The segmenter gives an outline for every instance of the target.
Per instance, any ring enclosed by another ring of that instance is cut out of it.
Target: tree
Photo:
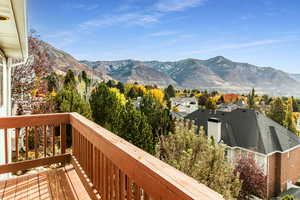
[[[154,142],[155,140],[156,142],[159,135],[164,135],[168,134],[171,130],[172,117],[170,112],[169,109],[164,108],[156,98],[150,94],[148,94],[143,97],[140,105],[140,109],[142,113],[146,116],[152,128]]]
[[[292,98],[293,112],[299,112],[299,108],[297,100],[292,96],[291,98]]]
[[[128,97],[133,99],[134,98],[137,96],[135,91],[133,87],[132,87],[128,93]]]
[[[115,82],[113,80],[109,80],[107,83],[107,86],[111,88],[114,87],[115,87]]]
[[[218,104],[222,104],[225,103],[225,100],[223,95],[219,98],[218,103]]]
[[[284,196],[284,197],[280,199],[283,200],[299,200],[294,197],[290,195],[286,195],[288,196]]]
[[[204,94],[200,96],[198,100],[198,105],[201,106],[205,106],[208,100],[209,99],[207,94]]]
[[[55,72],[51,72],[47,77],[48,92],[56,91],[58,90],[59,80],[57,74]]]
[[[72,70],[68,70],[64,79],[64,86],[68,86],[67,85],[74,87],[76,86],[76,82],[74,72]]]
[[[217,109],[217,105],[215,101],[211,98],[209,98],[208,101],[207,100],[205,107],[206,105],[206,109],[215,110]]]
[[[77,91],[75,88],[71,87],[64,87],[55,97],[56,106],[58,111],[63,112],[76,112],[88,118],[89,119],[91,119],[91,109],[89,103],[85,101]]]
[[[255,109],[256,107],[255,97],[256,97],[255,91],[254,87],[250,93],[249,92],[248,99],[248,107],[251,109]]]
[[[289,98],[287,102],[286,110],[285,115],[284,126],[294,133],[297,134],[298,131],[297,131],[295,119],[293,115],[293,99],[291,98]]]
[[[125,90],[124,84],[122,82],[118,82],[116,86],[116,88],[118,88],[120,92],[124,94]]]
[[[123,112],[122,115],[122,127],[119,132],[118,135],[123,138],[129,142],[146,151],[151,154],[154,154],[155,148],[155,144],[153,138],[152,129],[148,121],[146,116],[134,108],[131,102],[127,102],[126,107]]]
[[[186,174],[192,177],[198,181],[223,195],[225,199],[235,199],[238,197],[241,187],[239,176],[233,173],[233,167],[226,160],[223,146],[215,143],[212,139],[207,139],[202,128],[199,135],[196,134],[196,129],[192,122],[188,122],[189,126],[185,126],[183,122],[176,122],[176,126],[175,133],[165,136],[161,136],[156,149],[156,156],[162,160]]]
[[[284,125],[285,117],[285,107],[283,102],[281,98],[277,97],[271,104],[271,106],[270,110],[267,114],[268,117],[278,123],[282,125]]]
[[[80,75],[79,76],[85,84],[85,88],[83,89],[85,89],[84,94],[85,99],[87,100],[88,98],[88,89],[91,85],[91,81],[92,83],[91,79],[90,79],[85,71],[82,71]]]
[[[251,195],[254,195],[259,197],[264,198],[266,197],[267,183],[267,178],[263,171],[262,170],[251,156],[247,156],[249,157],[239,159],[237,162],[236,169],[235,167],[234,173],[240,175],[240,179],[242,182],[242,189],[239,196],[240,199],[250,199]]]
[[[175,97],[176,96],[176,92],[173,86],[171,85],[169,85],[166,90],[166,92],[170,98]]]
[[[122,113],[124,110],[124,101],[122,104],[122,102],[125,98],[124,96],[120,98],[120,93],[114,91],[109,89],[108,86],[104,83],[100,83],[91,94],[90,103],[90,104],[92,111],[92,117],[95,122],[111,131],[115,133],[119,133],[120,130],[122,125],[121,118]]]
[[[270,99],[268,95],[266,94],[263,95],[261,100],[266,104],[264,105],[269,105],[270,103]]]
[[[163,107],[164,104],[164,99],[165,99],[163,91],[159,89],[151,89],[150,91],[149,89],[149,94],[155,98]]]

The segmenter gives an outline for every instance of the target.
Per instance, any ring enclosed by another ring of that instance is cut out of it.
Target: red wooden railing
[[[8,163],[8,157],[7,138],[5,145],[6,164],[0,166],[0,173],[5,173],[56,163],[62,163],[71,162],[85,187],[89,193],[92,199],[137,200],[160,200],[164,199],[169,200],[190,200],[194,199],[209,200],[214,200],[223,199],[222,196],[172,167],[138,148],[91,121],[76,113],[68,114],[55,114],[24,116],[10,117],[0,118],[0,129],[3,129],[5,137],[9,133],[8,129],[14,129],[14,133],[18,139],[21,132],[25,132],[25,157],[21,162],[18,154],[19,150],[18,147],[15,154],[16,162]],[[28,140],[30,132],[28,130],[33,127],[34,133],[34,160],[28,160]],[[66,154],[66,124],[72,125],[72,154]],[[55,153],[55,140],[60,138],[60,151]],[[54,131],[54,127],[60,127],[59,136],[55,138]],[[49,137],[51,142],[48,145]],[[16,147],[18,142],[16,139]],[[52,151],[49,145],[52,146]]]

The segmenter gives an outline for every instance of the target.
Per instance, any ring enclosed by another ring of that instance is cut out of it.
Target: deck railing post
[[[65,154],[66,152],[66,124],[61,124],[60,127],[61,141],[60,140],[61,144],[61,154]]]

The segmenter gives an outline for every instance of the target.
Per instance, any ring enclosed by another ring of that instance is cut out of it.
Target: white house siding
[[[267,156],[262,154],[261,154],[251,151],[244,149],[239,148],[235,148],[227,147],[226,149],[227,153],[227,157],[228,161],[232,163],[232,164],[236,164],[237,160],[243,157],[254,156],[254,159],[259,166],[263,171],[266,175],[267,173]]]

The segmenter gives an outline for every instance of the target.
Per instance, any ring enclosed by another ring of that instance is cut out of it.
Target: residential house
[[[242,102],[234,102],[230,103],[224,103],[219,105],[218,109],[219,111],[230,112],[236,109],[245,108],[246,108],[246,104],[245,104]]]
[[[171,107],[174,108],[174,107],[177,108],[178,111],[184,113],[191,113],[197,110],[198,110],[198,102],[196,98],[194,97],[184,97],[180,98],[171,98]]]
[[[196,125],[204,127],[208,136],[214,136],[218,142],[223,142],[227,147],[227,154],[228,160],[234,163],[239,158],[250,155],[254,157],[257,162],[267,176],[267,195],[269,198],[277,195],[286,190],[288,183],[296,183],[300,177],[300,138],[290,131],[262,114],[254,110],[244,109],[238,109],[228,112],[200,109],[186,116],[187,119],[195,120]]]

